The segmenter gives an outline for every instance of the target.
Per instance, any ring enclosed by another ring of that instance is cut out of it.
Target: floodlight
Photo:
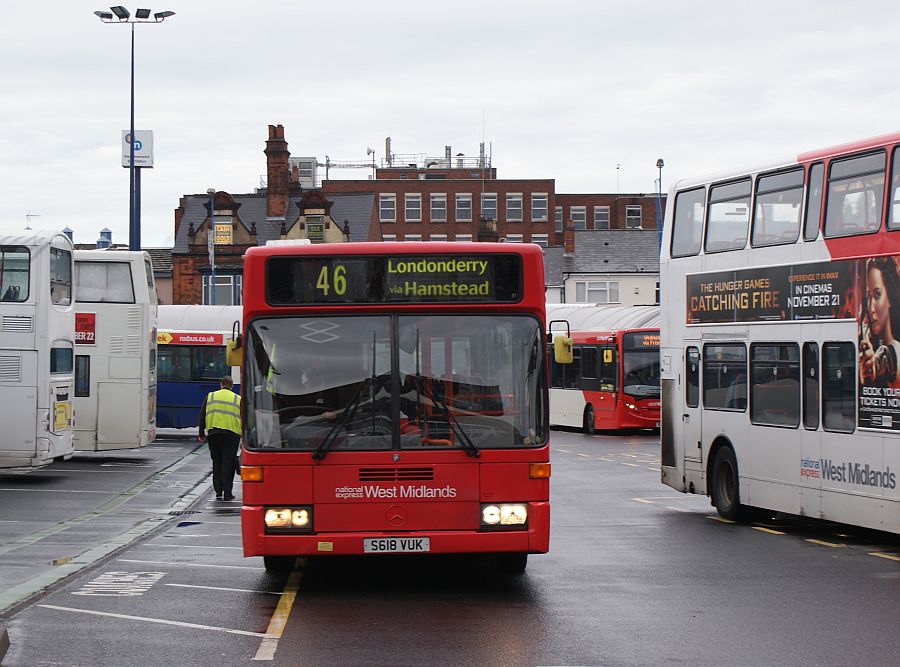
[[[126,20],[130,17],[130,13],[125,7],[121,6],[114,6],[110,8],[113,14],[120,20]]]

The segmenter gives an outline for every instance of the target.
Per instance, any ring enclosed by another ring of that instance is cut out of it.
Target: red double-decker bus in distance
[[[549,547],[549,502],[548,391],[544,340],[545,316],[542,249],[534,244],[432,243],[357,243],[250,248],[244,262],[243,363],[242,533],[245,556],[263,556],[267,570],[285,569],[296,556],[419,553],[491,553],[503,572],[522,573],[529,553],[546,553]]]
[[[547,304],[548,350],[553,350],[554,338],[564,335],[571,350],[571,360],[559,364],[550,353],[550,422],[552,426],[580,427],[588,434],[629,429],[658,429],[660,425],[660,381],[659,332],[660,310],[658,305],[635,306]]]

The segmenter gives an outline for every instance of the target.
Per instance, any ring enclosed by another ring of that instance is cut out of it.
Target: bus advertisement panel
[[[523,572],[529,553],[545,553],[549,546],[549,462],[542,253],[538,246],[505,244],[401,243],[349,243],[336,246],[278,246],[249,249],[244,266],[242,529],[245,556],[263,555],[268,569],[283,567],[286,558],[298,555],[487,552],[507,571]]]
[[[900,133],[793,156],[759,170],[724,173],[710,179],[683,179],[671,189],[663,234],[660,275],[663,287],[661,341],[661,475],[663,483],[685,492],[708,494],[723,518],[750,517],[777,511],[900,533],[900,445],[900,306],[900,254]]]

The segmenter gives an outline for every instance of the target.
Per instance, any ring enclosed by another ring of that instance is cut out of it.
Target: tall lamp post
[[[656,221],[658,233],[658,244],[661,252],[662,238],[662,208],[661,203],[662,181],[662,169],[664,166],[664,162],[662,158],[659,158],[656,163],[659,173],[657,196],[657,200]]]
[[[131,75],[130,98],[130,128],[128,137],[129,149],[129,250],[141,250],[140,218],[139,172],[134,163],[135,134],[134,121],[134,89],[135,39],[134,26],[138,23],[154,24],[163,22],[168,17],[172,16],[176,13],[168,10],[154,13],[151,19],[151,9],[137,9],[134,16],[124,6],[112,6],[110,12],[102,11],[93,12],[103,23],[129,24],[131,28]]]

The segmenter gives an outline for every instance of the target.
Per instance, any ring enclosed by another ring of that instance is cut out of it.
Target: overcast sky
[[[383,159],[385,137],[391,136],[393,153],[443,155],[445,146],[474,157],[485,140],[500,178],[556,178],[556,193],[655,192],[656,158],[665,158],[664,189],[679,177],[770,162],[808,150],[900,130],[900,14],[895,1],[624,2],[545,0],[367,1],[327,0],[171,0],[149,8],[177,12],[162,24],[136,27],[136,128],[154,131],[155,167],[142,176],[142,246],[172,246],[175,209],[182,194],[204,193],[210,187],[235,193],[253,192],[266,172],[264,150],[268,124],[283,124],[291,155],[364,161],[369,146]],[[23,230],[30,211],[32,228],[73,228],[76,242],[94,242],[103,226],[112,229],[114,242],[128,241],[128,171],[121,166],[121,132],[129,126],[130,28],[103,24],[92,13],[106,6],[81,0],[45,0],[40,3],[4,3],[0,39],[0,178],[0,232]],[[366,170],[339,170],[332,178],[366,178]]]

